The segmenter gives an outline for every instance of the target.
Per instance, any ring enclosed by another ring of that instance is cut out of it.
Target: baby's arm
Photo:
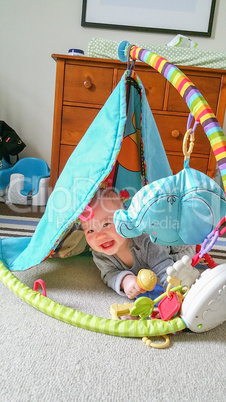
[[[122,282],[125,276],[130,276],[136,278],[136,276],[130,271],[123,268],[122,264],[113,256],[109,256],[93,251],[92,253],[94,262],[98,268],[101,272],[101,278],[106,285],[111,288],[120,295],[125,296],[126,294],[124,290],[121,285]]]

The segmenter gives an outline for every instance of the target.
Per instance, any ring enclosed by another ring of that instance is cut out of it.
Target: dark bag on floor
[[[13,129],[9,126],[3,121],[0,121],[0,165],[3,157],[8,163],[11,163],[10,158],[10,156],[17,156],[17,160],[19,159],[18,154],[24,149],[26,145],[25,144]]]

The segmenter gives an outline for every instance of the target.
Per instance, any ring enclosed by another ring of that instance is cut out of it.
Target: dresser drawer
[[[166,151],[171,151],[182,152],[182,147],[184,135],[186,131],[187,123],[187,117],[184,117],[175,115],[173,116],[161,114],[154,114],[155,121],[162,139],[163,145]],[[210,151],[210,143],[200,123],[195,130],[195,142],[193,150],[194,153],[209,155]]]
[[[146,92],[147,99],[152,110],[162,110],[163,108],[164,95],[165,91],[166,81],[164,77],[160,74],[150,69],[150,71],[142,71],[138,69],[140,68],[136,68],[135,71],[140,79],[145,89],[145,94]],[[118,76],[117,78],[118,82],[119,82],[125,70],[118,70]]]
[[[57,62],[57,67],[52,148],[50,187],[54,186],[58,177],[71,154],[104,104],[111,94],[116,85],[120,80],[126,69],[126,63],[122,64],[119,60],[115,60],[64,55],[51,55]],[[189,110],[185,101],[167,79],[145,63],[136,61],[135,71],[143,83],[148,101],[153,113],[172,169],[174,174],[183,169],[184,158],[182,148],[183,140],[186,129]],[[209,69],[184,66],[179,67],[197,88],[212,108],[221,126],[223,126],[225,111],[226,87],[226,70]],[[215,170],[216,162],[207,137],[200,123],[196,128],[194,149],[191,155],[190,166],[213,177]],[[156,155],[159,149],[155,149]],[[100,135],[98,131],[95,135]]]
[[[219,95],[221,83],[221,79],[218,77],[202,76],[190,75],[188,74],[187,76],[193,83],[212,109],[215,114],[216,114]],[[168,111],[172,111],[185,112],[190,111],[185,101],[174,87],[170,85],[169,95],[168,99],[167,108]]]
[[[71,106],[63,106],[62,123],[61,144],[77,145],[87,130],[99,111],[99,109],[95,108],[90,108]]]
[[[175,174],[182,170],[184,166],[184,157],[181,153],[181,155],[172,155],[167,154],[167,157],[171,167],[173,174]],[[206,174],[207,173],[208,163],[208,159],[206,158],[202,158],[196,157],[191,155],[190,161],[189,162],[189,166],[192,168],[202,172]]]
[[[111,68],[92,67],[83,65],[66,64],[65,68],[64,89],[64,93],[63,97],[64,101],[94,104],[98,104],[103,105],[112,92],[113,80],[113,69]]]
[[[75,148],[75,146],[69,145],[61,145],[60,148],[60,154],[59,167],[58,176],[61,173],[68,159],[74,150]]]

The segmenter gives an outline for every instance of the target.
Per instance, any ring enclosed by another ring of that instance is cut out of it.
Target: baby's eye
[[[109,222],[107,222],[103,224],[103,227],[106,227],[110,225],[112,223]]]
[[[95,230],[91,229],[86,232],[89,234],[95,232],[93,231]]]

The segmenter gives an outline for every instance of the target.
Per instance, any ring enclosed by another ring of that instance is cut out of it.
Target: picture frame
[[[148,0],[83,0],[82,9],[81,26],[85,27],[111,29],[138,31],[150,32],[167,33],[211,37],[216,0]]]

